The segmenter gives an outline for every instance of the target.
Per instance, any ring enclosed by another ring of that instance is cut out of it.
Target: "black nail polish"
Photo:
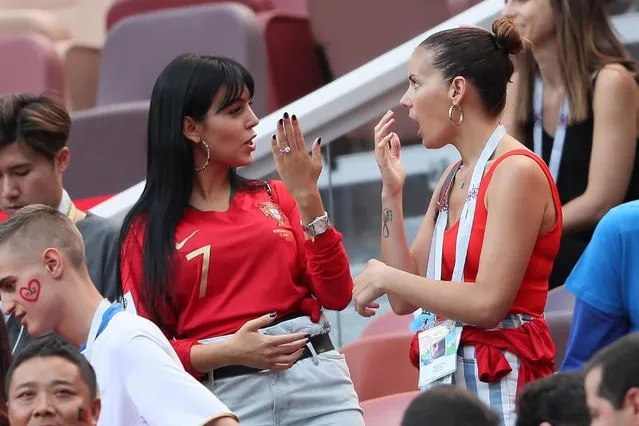
[[[297,120],[296,115],[292,115],[292,117],[291,117],[293,121],[296,121]]]
[[[272,312],[268,315],[272,318],[273,318],[277,316],[277,313],[276,312]]]
[[[318,138],[318,145],[321,145],[321,138],[322,137]]]
[[[286,111],[283,116],[285,119],[288,119],[289,117],[288,113]]]
[[[273,141],[274,140],[276,140],[276,136],[274,133],[272,136]]]
[[[283,125],[283,120],[281,119],[279,119],[278,123],[280,126]]]
[[[309,339],[310,341],[311,335],[310,334],[306,334],[306,339]]]

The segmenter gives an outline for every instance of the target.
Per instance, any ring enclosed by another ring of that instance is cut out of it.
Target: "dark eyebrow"
[[[28,167],[31,167],[31,163],[25,162],[17,164],[11,166],[9,169],[12,170]]]
[[[233,100],[222,109],[226,109],[234,106],[245,101],[244,100],[243,98],[238,98]]]
[[[67,380],[61,379],[55,379],[47,386],[58,386],[60,385],[71,386],[74,384],[73,383]],[[17,391],[23,388],[30,388],[37,387],[37,383],[30,381],[32,382],[26,382],[16,386],[16,391]]]
[[[245,97],[243,93],[241,96],[232,100],[225,108],[226,108],[230,107],[239,103],[243,103],[245,102],[250,103],[253,99],[250,95]]]
[[[18,391],[24,388],[32,388],[36,387],[36,383],[34,382],[26,382],[18,385],[16,388],[15,390]]]

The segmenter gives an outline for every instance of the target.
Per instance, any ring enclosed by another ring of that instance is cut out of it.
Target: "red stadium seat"
[[[351,375],[352,380],[360,401],[367,400],[397,393],[413,391],[417,389],[418,377],[418,371],[410,362],[408,355],[409,349],[413,334],[405,331],[405,333],[385,334],[357,340],[343,347],[341,351],[345,356]]]
[[[381,397],[365,401],[360,405],[364,412],[364,423],[368,426],[400,426],[404,413],[407,408],[410,404],[420,393],[419,391],[410,391]]]
[[[387,312],[375,318],[366,326],[361,335],[360,338],[365,338],[378,335],[390,333],[405,333],[409,331],[410,322],[412,321],[412,315],[405,315],[401,316],[397,315],[392,312]]]
[[[27,92],[39,94],[48,93],[53,93],[64,98],[65,89],[63,64],[56,52],[53,42],[44,36],[38,34],[20,35],[0,37],[0,68],[2,75],[0,79],[0,95],[15,92]]]

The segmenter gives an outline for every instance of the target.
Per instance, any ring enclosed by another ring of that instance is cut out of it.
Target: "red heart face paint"
[[[35,302],[38,300],[41,290],[41,283],[36,279],[32,279],[27,285],[20,288],[19,291],[20,296],[27,302]]]

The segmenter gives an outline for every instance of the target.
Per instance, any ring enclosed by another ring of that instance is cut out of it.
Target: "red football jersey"
[[[299,312],[302,300],[312,295],[327,309],[343,310],[351,301],[353,284],[348,259],[342,243],[342,235],[332,227],[313,242],[305,239],[297,206],[282,182],[276,181],[270,183],[274,194],[272,198],[264,189],[253,191],[237,191],[227,212],[202,211],[186,208],[175,232],[176,255],[173,272],[176,295],[176,316],[165,315],[163,323],[158,325],[171,341],[186,369],[194,375],[199,375],[190,364],[190,349],[198,340],[235,333],[245,322],[271,312],[277,312],[281,316]],[[144,230],[143,221],[138,221],[131,229],[124,244],[122,270],[123,292],[130,292],[139,315],[152,319],[137,300],[142,284],[142,249]]]

